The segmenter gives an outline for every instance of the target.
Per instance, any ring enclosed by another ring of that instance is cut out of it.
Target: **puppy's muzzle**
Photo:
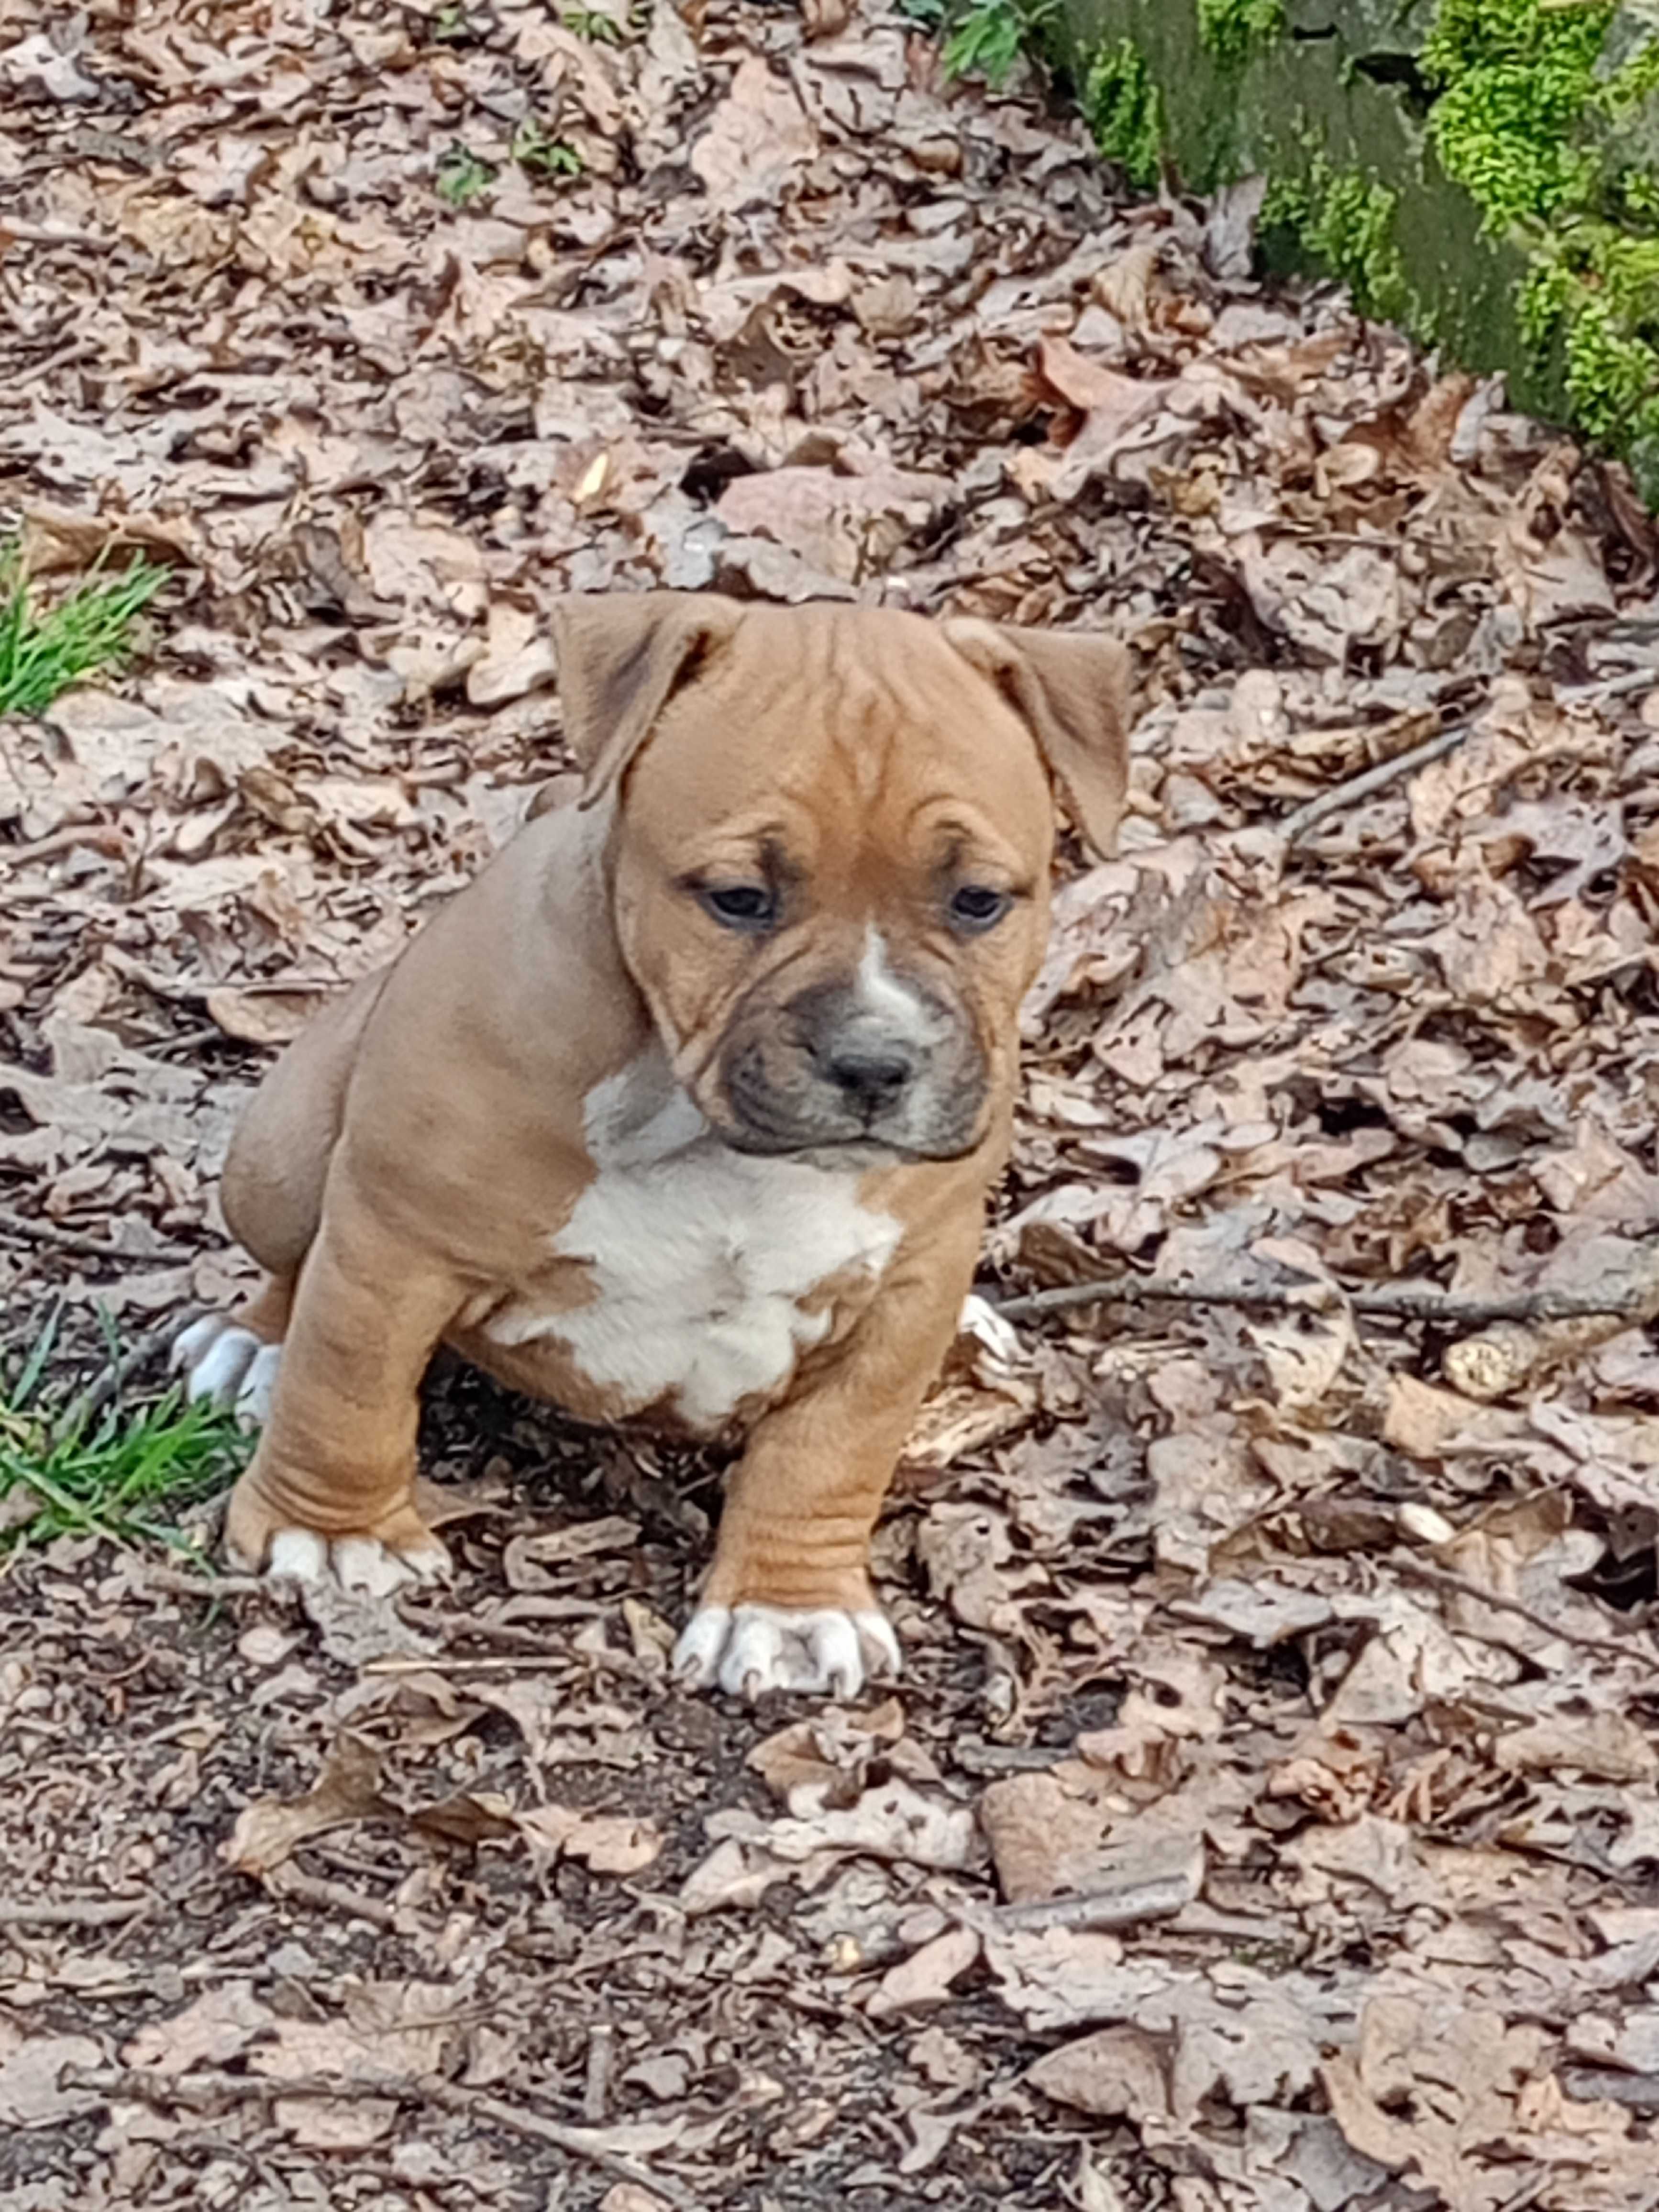
[[[729,1036],[720,1069],[727,1140],[741,1149],[778,1153],[845,1146],[870,1146],[900,1158],[951,1158],[974,1148],[981,1133],[989,1077],[985,1058],[966,1012],[927,991],[888,989],[884,1004],[874,1007],[857,981],[811,988],[786,1003],[750,1006]]]

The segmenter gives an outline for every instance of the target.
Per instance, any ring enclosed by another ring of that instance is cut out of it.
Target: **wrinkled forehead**
[[[805,866],[829,848],[854,842],[915,860],[957,840],[1040,866],[1053,840],[1053,808],[1048,777],[1029,730],[996,690],[923,622],[864,610],[817,621],[800,621],[799,609],[775,621],[746,618],[732,646],[669,706],[630,774],[626,802],[629,822],[666,851],[718,834],[738,840],[773,831]]]

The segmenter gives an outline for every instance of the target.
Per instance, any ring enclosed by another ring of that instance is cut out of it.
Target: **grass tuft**
[[[158,1542],[177,1550],[196,1548],[179,1526],[179,1516],[227,1486],[246,1463],[253,1440],[232,1416],[203,1404],[187,1405],[176,1388],[154,1403],[131,1408],[117,1402],[88,1414],[76,1396],[54,1391],[46,1380],[58,1322],[55,1312],[14,1378],[0,1376],[0,1552],[65,1534],[96,1534],[123,1543]]]
[[[66,689],[105,668],[120,665],[131,648],[133,623],[166,581],[167,570],[136,556],[122,575],[90,578],[51,605],[39,605],[31,589],[19,542],[0,543],[0,714],[38,714]]]

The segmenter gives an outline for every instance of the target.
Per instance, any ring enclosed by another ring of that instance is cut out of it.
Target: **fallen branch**
[[[1238,1281],[1206,1285],[1164,1282],[1124,1271],[1116,1275],[1065,1285],[992,1304],[1000,1316],[1012,1322],[1096,1303],[1176,1302],[1315,1311],[1343,1302],[1358,1315],[1435,1322],[1464,1330],[1501,1321],[1529,1322],[1634,1313],[1651,1306],[1655,1292],[1650,1284],[1605,1293],[1546,1290],[1492,1297],[1451,1292],[1407,1283],[1347,1288],[1311,1281],[1287,1286]]]
[[[164,2075],[143,2069],[68,2069],[60,2076],[64,2087],[83,2091],[108,2101],[129,2101],[204,2112],[237,2103],[270,2105],[291,2099],[378,2100],[405,2104],[427,2104],[472,2120],[489,2123],[563,2151],[660,2198],[680,2212],[703,2212],[702,2202],[681,2184],[599,2142],[590,2130],[554,2121],[496,2097],[481,2094],[440,2080],[397,2076],[364,2081],[322,2075],[288,2078],[203,2072]]]
[[[1469,735],[1475,724],[1465,720],[1440,732],[1435,736],[1346,780],[1304,804],[1274,826],[1289,850],[1327,817],[1451,751]]]
[[[52,1904],[0,1899],[0,1927],[22,1929],[106,1926],[131,1920],[149,1909],[151,1899],[90,1900],[61,1900]]]
[[[0,1208],[0,1236],[81,1256],[93,1257],[129,1266],[152,1263],[155,1256],[125,1251],[106,1242],[33,1217]]]

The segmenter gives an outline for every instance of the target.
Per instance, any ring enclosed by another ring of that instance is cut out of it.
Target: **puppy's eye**
[[[967,933],[981,933],[994,927],[1008,913],[1013,902],[1010,895],[988,885],[965,884],[957,889],[951,898],[949,909],[951,920],[957,929]]]
[[[723,926],[738,931],[757,932],[769,928],[777,918],[777,900],[775,893],[764,884],[736,884],[702,887],[698,894],[707,911]]]

